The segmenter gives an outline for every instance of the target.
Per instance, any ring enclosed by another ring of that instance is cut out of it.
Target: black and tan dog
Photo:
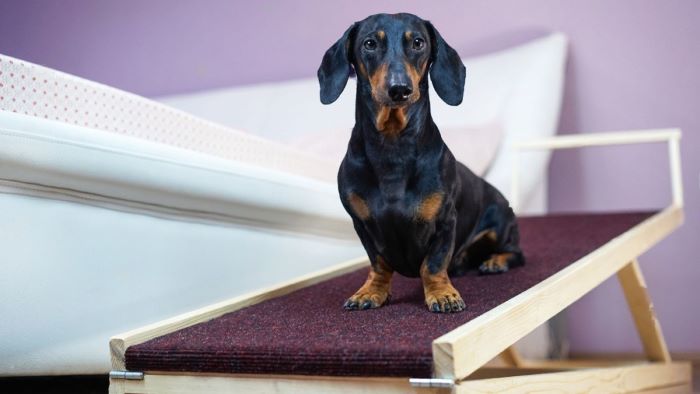
[[[334,102],[343,91],[353,68],[357,76],[356,121],[338,176],[340,196],[371,262],[369,277],[361,288],[345,302],[345,309],[366,309],[379,307],[389,301],[392,273],[397,272],[406,276],[422,278],[426,305],[432,312],[459,312],[466,306],[447,276],[460,274],[472,267],[483,273],[499,273],[524,262],[519,245],[519,234],[513,211],[501,193],[456,160],[444,142],[431,116],[428,92],[428,73],[438,96],[451,106],[460,104],[464,96],[465,68],[456,51],[448,46],[431,23],[410,14],[377,14],[353,24],[325,54],[318,72],[321,100],[325,105]]]

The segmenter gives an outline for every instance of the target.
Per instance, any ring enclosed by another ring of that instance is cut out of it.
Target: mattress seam
[[[246,227],[255,230],[264,230],[302,235],[310,235],[334,238],[344,240],[354,240],[350,232],[313,230],[306,226],[294,227],[281,222],[276,223],[271,221],[259,220],[209,211],[180,208],[94,193],[10,179],[0,178],[0,194],[9,194],[27,196],[44,199],[65,201],[93,206],[104,209],[135,214],[141,214],[166,220]],[[302,216],[310,216],[303,213],[297,213]],[[336,222],[331,220],[325,219],[326,222]],[[238,204],[245,207],[247,204]],[[273,211],[269,209],[262,209],[268,211]]]

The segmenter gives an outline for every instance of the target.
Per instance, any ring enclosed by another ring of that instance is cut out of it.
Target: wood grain
[[[685,363],[654,363],[632,366],[595,369],[588,369],[575,371],[516,376],[503,378],[468,381],[461,382],[456,387],[455,393],[511,393],[515,394],[551,392],[562,393],[623,393],[644,392],[650,390],[664,390],[672,392],[680,387],[688,387],[690,380],[690,364]]]
[[[648,293],[647,288],[638,263],[636,258],[620,270],[617,275],[622,288],[644,348],[645,353],[650,361],[657,361],[670,362],[671,358],[650,298]]]

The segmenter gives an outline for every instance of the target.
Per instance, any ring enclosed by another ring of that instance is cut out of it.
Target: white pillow
[[[440,128],[443,139],[457,160],[464,164],[477,175],[484,176],[487,172],[495,159],[503,138],[503,127],[498,123],[494,122],[477,127],[454,127]]]
[[[478,127],[454,127],[440,128],[443,139],[456,158],[478,175],[483,176],[489,168],[495,157],[502,139],[503,129],[499,123],[491,123]],[[332,131],[320,131],[298,134],[287,141],[289,145],[310,154],[335,163],[340,164],[346,152],[350,134],[350,130],[334,130]]]

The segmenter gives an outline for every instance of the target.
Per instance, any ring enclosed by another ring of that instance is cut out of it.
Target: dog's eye
[[[424,49],[423,48],[426,42],[421,38],[420,37],[414,39],[412,45],[413,45],[413,49],[418,50]]]
[[[377,42],[373,39],[366,39],[363,44],[364,48],[371,51],[375,50],[377,46]]]

